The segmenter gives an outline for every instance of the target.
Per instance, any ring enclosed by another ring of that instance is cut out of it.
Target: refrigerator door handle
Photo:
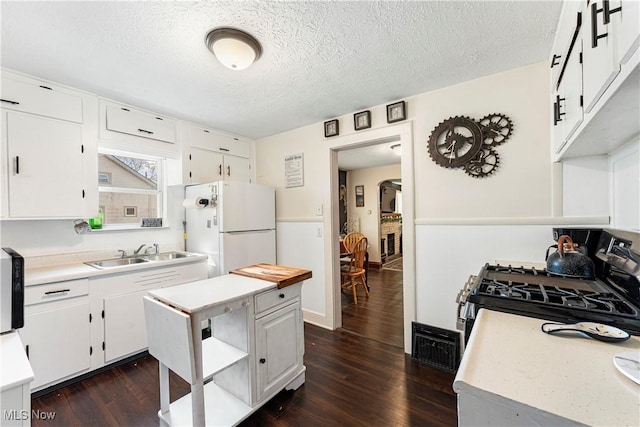
[[[226,234],[230,234],[230,235],[234,234],[238,234],[257,233],[269,233],[273,231],[272,229],[266,229],[262,230],[249,230],[237,231],[233,231],[225,232]]]

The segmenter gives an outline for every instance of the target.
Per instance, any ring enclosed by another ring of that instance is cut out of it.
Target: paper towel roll
[[[202,198],[198,197],[199,198],[190,198],[183,200],[183,207],[188,208],[186,209],[193,208],[203,208],[207,206],[208,206],[209,202],[207,199]]]

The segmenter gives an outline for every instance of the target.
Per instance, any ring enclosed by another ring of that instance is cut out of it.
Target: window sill
[[[111,232],[130,231],[136,231],[145,230],[143,231],[152,230],[162,230],[171,228],[170,225],[164,225],[160,227],[143,227],[139,225],[111,225],[109,226],[104,226],[100,229],[91,229],[89,233],[95,233]]]

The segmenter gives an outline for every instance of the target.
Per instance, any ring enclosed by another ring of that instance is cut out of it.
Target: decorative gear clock
[[[463,168],[468,175],[477,178],[485,177],[495,172],[500,162],[498,154],[493,148],[507,141],[513,130],[513,124],[507,116],[500,114],[490,114],[477,121],[464,116],[457,116],[447,119],[436,126],[429,137],[428,150],[433,161],[440,166],[447,168]]]

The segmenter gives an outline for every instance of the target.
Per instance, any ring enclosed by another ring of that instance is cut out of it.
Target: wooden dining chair
[[[346,265],[351,262],[353,249],[357,242],[362,238],[367,238],[362,232],[354,231],[347,234],[343,239],[342,243],[344,247],[347,252],[346,254],[341,254],[340,261],[341,265]]]
[[[368,241],[366,237],[357,241],[352,250],[351,259],[348,265],[341,268],[341,289],[351,289],[353,294],[354,302],[357,306],[357,285],[361,283],[368,297],[369,293],[366,281],[366,270],[364,267],[365,257],[368,246]]]

